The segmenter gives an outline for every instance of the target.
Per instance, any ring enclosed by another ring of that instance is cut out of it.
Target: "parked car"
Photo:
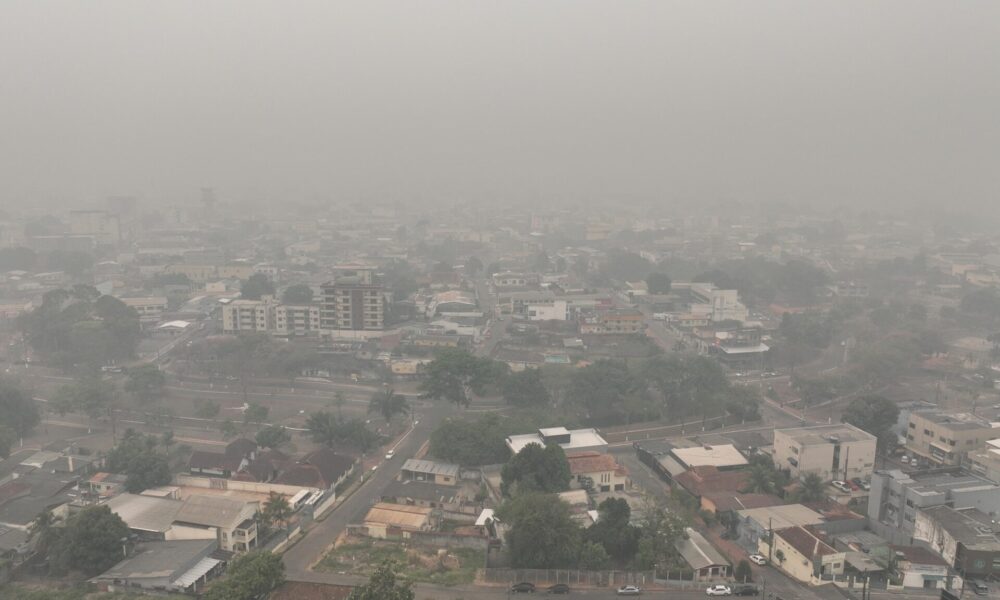
[[[860,486],[854,482],[852,481],[846,481],[848,482],[844,482],[850,487],[851,491],[860,491]]]
[[[705,593],[710,596],[725,596],[732,595],[732,589],[728,586],[722,584],[718,584],[707,588]]]
[[[390,450],[390,451],[386,453],[385,458],[387,460],[391,460],[394,456],[395,455],[394,450]]]
[[[732,592],[734,596],[758,596],[760,592],[756,585],[750,584],[740,584],[733,586]]]
[[[512,593],[533,593],[536,591],[536,587],[533,583],[527,582],[519,582],[521,583],[516,583],[511,586],[510,591]]]
[[[566,594],[570,593],[570,589],[568,585],[560,583],[550,586],[545,593],[550,594]]]
[[[617,595],[622,596],[637,596],[641,594],[641,590],[638,586],[627,585],[618,588]]]
[[[760,554],[753,554],[748,557],[750,561],[758,565],[762,566],[767,564],[767,558]]]
[[[989,595],[990,591],[988,586],[983,583],[979,581],[971,581],[970,583],[973,590],[976,595],[984,596]]]
[[[838,480],[834,480],[831,484],[832,486],[841,491],[847,493],[851,493],[851,488],[846,482]]]
[[[860,478],[853,478],[851,481],[863,490],[867,491],[870,490],[871,485]]]

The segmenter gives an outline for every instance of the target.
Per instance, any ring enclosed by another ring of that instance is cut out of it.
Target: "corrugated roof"
[[[111,498],[107,504],[110,510],[115,513],[127,524],[130,529],[162,533],[170,529],[179,511],[183,505],[181,501],[142,495],[137,495],[126,493]]]
[[[697,531],[691,528],[686,528],[687,539],[680,539],[675,543],[675,547],[689,565],[696,570],[713,566],[730,565],[729,561]]]
[[[430,508],[384,503],[376,503],[364,519],[365,523],[374,523],[412,529],[419,529],[425,525],[432,511]]]
[[[248,502],[217,496],[210,496],[192,495],[184,502],[182,508],[178,511],[175,521],[226,528],[234,526],[244,519],[241,514]]]
[[[407,459],[402,466],[402,470],[420,473],[449,476],[457,479],[459,472],[459,466],[454,464],[440,462],[420,459]]]

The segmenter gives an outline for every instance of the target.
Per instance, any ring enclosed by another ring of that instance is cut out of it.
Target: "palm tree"
[[[310,414],[306,421],[305,426],[314,442],[327,445],[332,447],[339,437],[339,431],[340,421],[334,414],[326,411],[319,411]]]
[[[815,473],[808,473],[802,480],[800,484],[799,495],[799,500],[803,502],[815,502],[823,499],[824,495],[824,483],[821,477]]]
[[[287,528],[288,520],[292,513],[288,500],[285,496],[272,491],[269,495],[264,505],[262,513],[262,519],[268,524],[277,522],[281,522]]]
[[[51,511],[47,510],[38,514],[29,527],[29,539],[37,537],[38,541],[36,547],[38,553],[43,555],[47,554],[47,549],[53,537],[56,532],[54,528],[57,522],[61,520],[59,516],[55,516]]]
[[[392,418],[395,414],[407,414],[410,409],[406,400],[402,395],[396,394],[393,388],[386,387],[381,391],[374,394],[370,401],[368,410],[369,414],[374,413],[379,413],[385,420],[388,425]]]
[[[775,490],[775,475],[773,470],[765,464],[757,464],[753,465],[748,472],[748,478],[746,492],[753,493],[772,494]]]

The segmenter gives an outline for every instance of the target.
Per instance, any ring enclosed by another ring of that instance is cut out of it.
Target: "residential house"
[[[690,527],[685,529],[686,535],[675,541],[675,548],[681,556],[694,572],[694,580],[699,581],[710,581],[716,579],[729,577],[731,570],[731,563],[696,530]]]
[[[603,492],[616,491],[623,491],[631,486],[627,469],[621,465],[610,455],[594,451],[589,452],[567,453],[566,457],[572,478],[570,487],[582,487],[586,481],[591,483],[595,491]]]
[[[949,573],[948,565],[943,558],[926,548],[919,546],[900,546],[896,545],[890,547],[895,563],[895,574],[905,588],[934,589],[946,589]]]
[[[836,551],[819,537],[808,527],[797,526],[773,531],[773,547],[768,547],[766,543],[762,543],[762,549],[777,568],[799,582],[812,584],[824,574],[833,575],[843,573],[846,558],[845,553]]]
[[[705,494],[714,493],[724,493],[728,491],[735,493],[745,488],[748,482],[749,474],[746,470],[733,471],[733,470],[724,471],[714,466],[698,466],[687,470],[673,477],[673,482],[696,499],[701,499]]]
[[[275,483],[318,488],[326,491],[327,498],[334,495],[337,487],[353,474],[358,464],[357,458],[351,456],[340,454],[329,448],[324,447],[310,453],[298,461],[285,467],[276,479]]]
[[[402,505],[381,502],[374,505],[365,516],[362,525],[355,530],[359,533],[378,539],[399,538],[408,537],[409,533],[419,531],[430,531],[437,522],[433,509],[426,507]]]
[[[459,483],[459,473],[460,469],[458,465],[429,460],[417,459],[408,459],[404,463],[397,478],[400,481],[413,481],[428,482],[440,485],[455,486]]]
[[[260,450],[254,441],[244,438],[239,438],[228,443],[223,453],[195,450],[189,459],[188,470],[193,475],[248,481],[268,482],[274,480],[278,474],[291,460],[288,456],[278,450]]]

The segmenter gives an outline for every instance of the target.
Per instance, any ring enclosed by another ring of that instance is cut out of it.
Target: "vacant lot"
[[[484,557],[481,551],[469,549],[449,549],[414,545],[401,542],[349,537],[324,557],[316,568],[323,571],[368,576],[381,562],[390,561],[397,564],[397,574],[411,581],[448,585],[472,584],[477,569],[483,566]]]

